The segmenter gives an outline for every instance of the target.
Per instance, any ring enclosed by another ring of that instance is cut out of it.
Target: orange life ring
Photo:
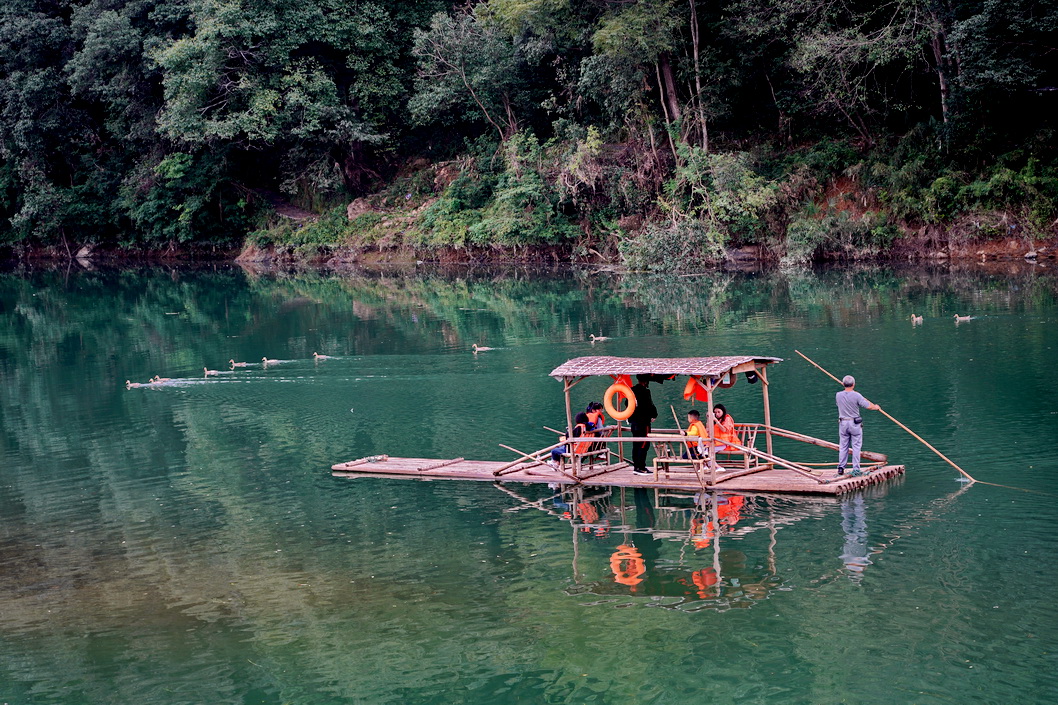
[[[615,383],[606,390],[604,397],[604,408],[607,414],[612,418],[619,421],[628,420],[635,410],[636,404],[635,397],[630,387],[621,383]],[[627,402],[627,408],[623,411],[619,411],[613,402],[614,395],[621,395]]]
[[[645,563],[640,552],[631,546],[620,545],[610,559],[610,566],[616,582],[623,585],[634,586],[642,582],[641,576],[646,572]]]

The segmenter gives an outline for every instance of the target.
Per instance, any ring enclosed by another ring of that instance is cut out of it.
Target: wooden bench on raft
[[[654,479],[658,480],[662,471],[667,478],[671,472],[689,468],[700,478],[704,477],[703,473],[708,470],[708,458],[704,457],[698,458],[682,457],[685,453],[690,456],[689,448],[693,447],[697,449],[697,436],[669,436],[654,442],[655,457],[653,463]],[[750,471],[752,455],[741,450],[729,448],[717,454],[718,473],[734,470]],[[754,448],[756,439],[760,426],[756,424],[736,424],[735,429],[739,439],[739,444],[747,448]],[[733,460],[735,456],[741,456],[741,462],[736,464]]]
[[[617,426],[606,426],[599,430],[589,437],[578,437],[566,442],[567,448],[572,448],[559,456],[560,460],[559,469],[565,473],[567,461],[573,467],[575,455],[579,459],[581,468],[586,464],[590,467],[594,466],[596,461],[601,460],[606,465],[610,464],[611,451],[608,443],[590,439],[607,438],[612,435]],[[572,452],[580,443],[591,443],[585,451],[578,453]]]

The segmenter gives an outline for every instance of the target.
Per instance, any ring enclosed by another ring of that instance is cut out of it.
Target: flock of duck
[[[955,314],[953,317],[956,323],[972,321],[974,316]],[[913,325],[917,325],[922,324],[924,320],[923,316],[912,313],[910,317]]]
[[[243,368],[260,366],[266,368],[271,365],[275,365],[295,361],[293,360],[281,360],[262,357],[261,361],[254,363],[229,359],[229,370],[222,372],[226,374],[233,372],[238,368]],[[158,386],[168,383],[187,381],[186,379],[175,379],[156,375],[145,382],[134,382],[126,380],[125,385],[127,389]],[[221,375],[222,371],[203,367],[203,378],[217,377]],[[334,356],[321,354],[313,351],[313,361],[334,359]]]
[[[259,363],[254,363],[229,359],[228,363],[230,368],[227,372],[231,372],[239,368],[245,368],[259,365],[265,369],[269,366],[294,361],[290,360],[271,359],[263,356]],[[164,378],[156,375],[143,384],[126,380],[126,389],[156,386],[175,381],[171,378]],[[500,348],[485,346],[474,343],[472,349],[473,354],[501,349]],[[609,336],[590,334],[590,342],[593,344],[610,340]],[[223,372],[203,367],[203,374],[205,378],[220,376]],[[313,352],[313,361],[333,359],[333,356]],[[971,321],[975,317],[955,314],[954,318],[957,323]],[[921,315],[911,314],[912,325],[918,325],[923,323],[924,319]]]

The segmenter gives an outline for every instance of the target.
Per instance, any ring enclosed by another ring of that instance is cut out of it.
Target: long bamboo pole
[[[929,443],[905,425],[896,419],[879,406],[879,410],[882,414],[918,440],[957,470],[972,483],[977,482],[977,480]],[[843,384],[840,380],[798,350],[794,351],[808,362],[838,383]]]
[[[717,460],[716,444],[715,437],[715,416],[713,410],[713,392],[715,385],[711,379],[706,382],[707,398],[707,422],[706,427],[709,444],[709,451],[707,459],[707,463],[709,470],[708,484],[714,485],[716,480]]]
[[[839,444],[812,437],[802,434],[775,427],[773,430],[776,436],[785,438],[834,450],[839,450]],[[888,460],[888,455],[871,451],[861,451],[861,457],[865,459],[877,462],[883,462]]]
[[[769,395],[769,384],[767,376],[767,365],[763,365],[758,374],[760,380],[762,384],[762,395],[764,411],[764,417],[766,441],[766,449],[769,454],[773,453],[772,436],[772,430]]]
[[[691,465],[695,468],[695,473],[699,481],[702,490],[706,491],[706,483],[704,478],[700,472],[697,465]],[[681,423],[673,405],[669,405],[678,429],[682,435],[684,432]],[[686,446],[685,445],[687,458],[692,458],[692,454],[689,437],[688,435],[688,440]]]
[[[565,444],[567,441],[560,441],[540,450],[524,454],[517,459],[493,471],[493,474],[497,476],[502,474],[509,469],[514,467],[522,463],[527,460],[535,460],[537,463],[542,462],[534,456],[541,455]],[[516,453],[522,452],[502,444],[497,444]]]
[[[567,441],[571,439],[574,435],[573,424],[573,418],[571,408],[571,390],[573,386],[570,377],[563,377],[565,406],[567,423],[565,436]],[[573,474],[577,475],[577,459],[575,455],[573,457]],[[572,446],[569,448],[572,450]]]
[[[518,468],[523,470],[536,465],[540,465],[545,464],[543,460],[535,457],[535,453],[523,454],[521,459],[531,458],[535,461],[531,464]],[[553,470],[577,483],[577,478],[559,468],[553,468]],[[501,443],[499,446],[507,450],[517,453],[523,453],[520,450]],[[502,472],[512,472],[515,470],[506,470],[502,468],[494,472],[494,476],[499,476]],[[510,465],[504,467],[509,469]],[[537,451],[538,454],[544,451]]]
[[[797,463],[782,458],[758,449],[745,446],[735,443],[728,442],[726,445],[746,454],[752,455],[753,457],[762,458],[769,462],[783,467],[821,484],[826,484],[832,481],[824,479],[813,474],[809,468]]]

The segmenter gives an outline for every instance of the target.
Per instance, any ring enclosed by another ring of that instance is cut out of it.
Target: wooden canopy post
[[[709,440],[709,455],[708,459],[709,475],[709,483],[714,484],[717,464],[716,461],[716,447],[714,425],[715,419],[713,411],[713,399],[714,379],[710,377],[706,379],[705,386],[707,393],[707,433]]]
[[[769,455],[773,455],[771,423],[769,396],[769,385],[767,377],[767,365],[762,365],[759,371],[759,376],[762,383],[762,390],[766,439],[766,450]]]
[[[573,385],[570,377],[563,377],[565,405],[565,409],[567,422],[565,437],[567,451],[571,453],[573,476],[577,478],[578,474],[577,460],[575,454],[572,454],[573,448],[572,438],[573,430],[571,407],[571,390]]]

